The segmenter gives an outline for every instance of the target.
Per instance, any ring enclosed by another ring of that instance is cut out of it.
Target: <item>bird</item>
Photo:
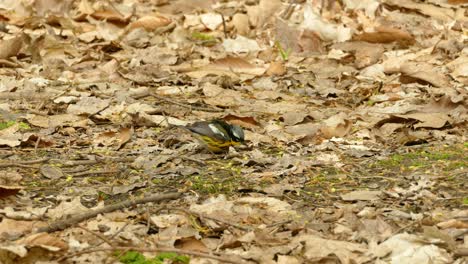
[[[210,121],[198,121],[188,125],[184,127],[193,133],[202,144],[205,147],[210,151],[214,153],[218,153],[227,152],[230,146],[236,146],[244,143],[244,131],[240,126],[228,123],[223,120],[219,119],[214,119]]]

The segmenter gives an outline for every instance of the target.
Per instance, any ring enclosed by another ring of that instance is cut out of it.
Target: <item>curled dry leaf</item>
[[[444,127],[450,119],[448,115],[443,113],[411,113],[413,114],[399,115],[394,115],[401,118],[409,119],[413,119],[419,121],[419,123],[414,125],[414,128],[436,128],[436,129]]]
[[[21,186],[4,185],[0,185],[0,199],[2,199],[10,196],[15,195],[21,190],[24,188]]]
[[[133,134],[133,128],[121,128],[118,132],[110,131],[101,133],[95,138],[94,143],[95,145],[110,146],[115,145],[117,149],[120,149],[124,144],[130,140]]]
[[[115,10],[98,10],[100,11],[96,11],[90,15],[92,16],[92,17],[99,20],[104,20],[112,22],[125,23],[129,22],[130,16],[125,17],[119,12]]]
[[[273,61],[275,62],[271,62],[270,65],[267,70],[266,73],[271,76],[272,75],[282,76],[283,75],[286,73],[286,68],[282,62],[278,61]]]
[[[343,113],[336,115],[329,118],[329,119],[325,120],[325,125],[320,129],[322,133],[325,138],[339,137],[343,137],[348,134],[351,130],[352,126],[352,122],[349,120],[344,118],[347,116]]]
[[[231,123],[239,125],[243,127],[245,127],[252,128],[257,127],[260,125],[253,117],[247,116],[246,117],[229,114],[223,118],[225,120]]]
[[[441,72],[441,68],[424,62],[406,62],[401,65],[400,70],[404,75],[417,79],[427,82],[437,87],[443,88],[446,87],[450,87],[450,83],[448,78],[446,74]]]
[[[20,128],[20,124],[19,123],[15,123],[15,124],[7,128],[0,130],[0,146],[2,145],[6,145],[10,147],[20,146],[21,142],[22,136],[20,132],[19,133]]]
[[[227,58],[220,59],[215,61],[206,67],[208,69],[213,69],[225,71],[231,71],[237,73],[249,74],[257,76],[263,75],[265,68],[255,66],[250,63],[244,59],[237,57],[225,57]]]
[[[151,16],[145,16],[140,18],[136,21],[133,22],[129,25],[130,29],[140,28],[144,28],[147,31],[154,31],[155,29],[169,25],[172,21],[172,20],[166,17],[159,15],[153,15]]]
[[[64,251],[68,250],[68,246],[66,242],[59,238],[51,235],[47,233],[37,233],[28,236],[18,241],[17,244],[23,244],[28,247],[40,247],[46,249],[50,251],[57,251],[64,250]]]
[[[19,52],[20,51],[24,41],[23,35],[20,35],[13,38],[8,39],[0,41],[0,59],[7,59],[13,56],[16,56]]]
[[[403,46],[407,46],[412,45],[415,41],[413,36],[408,32],[404,30],[395,28],[381,26],[375,28],[375,32],[365,32],[356,36],[352,39],[373,43],[386,43],[397,42]]]

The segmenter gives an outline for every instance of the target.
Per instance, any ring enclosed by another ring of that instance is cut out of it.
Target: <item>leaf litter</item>
[[[0,1],[0,199],[0,258],[7,262],[68,261],[78,263],[161,259],[167,263],[185,262],[182,256],[190,256],[190,263],[459,263],[468,261],[467,125],[468,113],[466,26],[466,1],[269,1],[123,1]],[[178,126],[216,117],[244,127],[247,143],[220,156],[201,149],[191,134]]]

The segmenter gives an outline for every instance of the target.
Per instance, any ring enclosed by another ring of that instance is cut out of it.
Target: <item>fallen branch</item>
[[[49,158],[41,158],[43,159],[29,160],[13,160],[8,162],[2,163],[0,163],[0,167],[17,167],[34,168],[38,168],[34,166],[29,166],[27,165],[33,164],[45,162],[49,160]]]
[[[110,205],[105,207],[98,210],[91,210],[88,212],[80,214],[64,220],[60,220],[53,222],[46,227],[39,228],[36,232],[46,232],[48,233],[57,231],[62,230],[86,220],[98,216],[96,215],[107,213],[141,204],[152,202],[159,202],[165,200],[177,199],[182,194],[178,192],[174,192],[172,193],[162,194],[136,199],[132,201],[126,201],[119,203]]]

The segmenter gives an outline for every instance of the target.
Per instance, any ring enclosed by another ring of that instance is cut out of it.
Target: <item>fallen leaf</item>
[[[21,49],[22,45],[23,45],[24,39],[23,35],[19,35],[12,38],[0,41],[0,59],[7,59],[18,54]]]
[[[363,263],[367,260],[369,260],[369,257],[365,257],[364,254],[367,250],[366,246],[362,244],[348,242],[335,240],[327,239],[322,238],[316,235],[306,234],[301,234],[293,239],[293,242],[304,244],[303,255],[306,259],[310,261],[321,261],[327,259],[331,256],[336,256],[342,264]]]
[[[388,262],[393,263],[413,263],[428,264],[433,263],[436,259],[438,264],[453,263],[453,260],[446,250],[433,245],[422,237],[415,235],[405,233],[401,234],[398,234],[388,239],[371,250],[371,254]]]
[[[144,16],[133,22],[129,25],[129,28],[132,29],[139,28],[143,28],[148,31],[154,31],[155,29],[169,25],[172,22],[171,19],[165,17],[160,15],[154,15],[150,16]]]
[[[414,125],[412,125],[416,128],[441,128],[445,126],[449,121],[449,116],[443,113],[411,113],[413,114],[400,115],[396,115],[394,116],[406,119],[412,119],[417,120],[420,122]]]
[[[350,28],[347,28],[342,25],[329,23],[322,20],[319,14],[314,11],[311,4],[307,3],[304,8],[304,20],[302,23],[301,27],[305,28],[318,34],[321,39],[325,41],[330,41],[343,42],[351,39],[352,36]]]
[[[225,39],[222,44],[226,52],[234,53],[238,54],[243,53],[256,52],[262,50],[258,44],[256,40],[246,38],[246,37],[240,35],[233,39]]]
[[[55,251],[53,252],[61,251],[65,251],[69,248],[67,243],[61,239],[57,237],[51,235],[47,233],[37,233],[28,236],[16,242],[17,244],[21,244],[27,246],[28,248],[35,247],[40,247],[45,249],[49,251]]]
[[[67,112],[71,114],[82,115],[82,114],[91,115],[95,114],[101,111],[109,106],[110,102],[110,100],[104,99],[100,99],[96,97],[83,97],[75,104],[70,104],[67,109]]]
[[[64,177],[64,175],[61,169],[58,167],[53,166],[49,165],[43,165],[42,167],[41,165],[40,171],[43,176],[49,179],[58,179]]]
[[[287,70],[283,63],[279,61],[273,61],[275,62],[271,62],[266,72],[267,75],[274,75],[281,76],[285,74]]]
[[[414,62],[406,62],[401,65],[400,70],[404,75],[427,82],[437,87],[441,87],[443,88],[450,87],[450,83],[448,78],[446,74],[439,72],[440,68],[430,64],[421,62],[418,63]]]
[[[414,44],[415,41],[413,36],[407,31],[390,27],[380,26],[375,28],[375,32],[365,32],[354,37],[355,40],[364,41],[372,43],[386,43],[397,42],[401,45],[406,47],[407,46]]]
[[[206,13],[200,15],[200,19],[203,24],[204,25],[209,29],[213,31],[217,29],[223,22],[223,19],[221,15],[217,13]]]
[[[378,197],[383,193],[380,191],[367,191],[364,190],[360,191],[354,191],[341,195],[341,198],[345,201],[372,201],[381,199]]]
[[[245,36],[247,37],[251,31],[250,32],[249,20],[249,16],[245,14],[237,13],[232,17],[232,21],[231,22],[239,35]]]

